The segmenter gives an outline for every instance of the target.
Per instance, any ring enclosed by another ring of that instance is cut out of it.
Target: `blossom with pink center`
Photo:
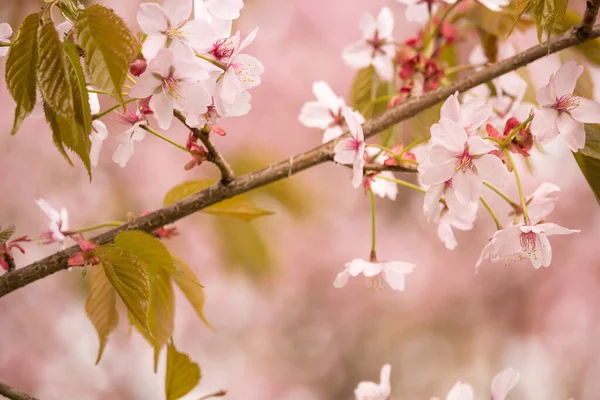
[[[440,210],[435,221],[438,223],[437,233],[439,238],[444,244],[447,249],[451,250],[455,249],[458,244],[454,233],[454,229],[465,231],[472,230],[477,215],[478,203],[471,203],[461,208],[461,212],[456,212],[451,210],[446,206],[439,202],[437,209]]]
[[[449,119],[441,119],[439,123],[432,126],[431,130],[432,138],[432,145],[427,159],[420,163],[418,168],[424,185],[438,185],[446,182],[446,189],[451,189],[459,203],[466,204],[477,201],[481,195],[482,187],[482,181],[486,180],[501,187],[507,176],[507,171],[500,159],[496,156],[488,153],[493,152],[497,148],[478,136],[468,136],[464,128],[457,123]]]
[[[238,96],[245,91],[257,86],[261,83],[260,76],[264,71],[264,67],[260,61],[254,57],[246,54],[241,54],[241,51],[253,42],[259,28],[255,28],[242,42],[239,30],[234,36],[230,38],[231,56],[223,59],[225,71],[218,79],[216,85],[216,90],[220,100],[225,104],[233,104]]]
[[[384,364],[380,373],[380,383],[378,383],[367,381],[360,382],[354,392],[356,400],[389,400],[391,392],[390,376],[391,376],[391,364]]]
[[[476,99],[470,99],[461,104],[458,97],[460,93],[456,92],[447,99],[442,106],[440,113],[440,119],[450,119],[458,124],[470,135],[475,134],[479,128],[485,124],[492,115],[493,111],[492,106],[484,101]],[[445,134],[443,132],[431,129],[432,143],[437,140],[437,133]]]
[[[168,49],[161,49],[153,60],[149,62],[147,69],[138,79],[135,85],[129,94],[130,97],[142,99],[151,96],[149,106],[162,129],[169,129],[173,118],[173,112],[175,108],[186,112],[203,113],[207,111],[208,106],[212,104],[212,96],[204,82],[210,77],[206,67],[207,63],[200,60],[188,49],[181,53],[176,53]]]
[[[68,231],[68,212],[64,207],[59,211],[50,206],[50,204],[43,199],[39,199],[35,202],[47,216],[50,219],[49,230],[41,234],[41,237],[43,241],[42,244],[50,244],[56,242],[62,242],[66,239],[65,232]]]
[[[432,0],[397,0],[398,2],[407,6],[405,14],[407,20],[419,23],[424,23],[429,20],[430,16],[435,15],[439,7],[438,3],[454,4],[457,0],[438,0],[440,1]]]
[[[364,176],[363,186],[365,187],[365,191],[371,189],[373,193],[381,198],[388,198],[393,201],[396,199],[398,192],[398,184],[389,180],[395,178],[391,171],[382,171],[380,172],[372,172]],[[387,156],[379,149],[371,147],[367,147],[365,151],[365,156],[368,162],[384,165]],[[383,177],[388,179],[382,179],[378,177]]]
[[[209,47],[216,35],[208,22],[200,20],[188,20],[192,11],[192,2],[188,0],[165,0],[163,7],[155,3],[144,3],[140,4],[137,15],[137,22],[147,35],[142,47],[142,53],[147,60],[153,59],[160,50],[167,47],[177,51],[184,47],[190,47],[196,50],[201,50]]]
[[[566,235],[579,232],[579,230],[573,230],[565,228],[553,223],[542,223],[533,225],[526,225],[522,224],[510,226],[501,230],[496,232],[490,241],[484,248],[476,266],[477,268],[484,259],[489,259],[493,262],[503,259],[505,262],[509,263],[520,260],[525,258],[529,258],[534,268],[547,267],[550,265],[552,256],[551,246],[547,236],[554,235]]]
[[[342,56],[347,65],[355,69],[359,69],[372,65],[380,78],[386,81],[392,80],[394,75],[393,61],[396,51],[392,34],[394,23],[392,11],[384,6],[380,12],[376,20],[372,15],[367,13],[363,15],[360,22],[363,38],[357,42],[347,47],[343,51]]]
[[[344,271],[340,272],[334,281],[334,288],[341,288],[346,285],[350,277],[356,277],[361,274],[365,276],[368,287],[374,289],[384,289],[389,286],[393,290],[400,291],[404,291],[405,287],[405,275],[411,273],[416,266],[412,263],[396,261],[381,262],[373,261],[368,261],[361,259],[355,259],[350,262],[346,263]]]
[[[359,121],[351,110],[347,108],[343,108],[342,113],[351,134],[351,138],[344,138],[339,140],[334,147],[334,161],[341,164],[349,164],[353,165],[352,184],[354,188],[360,187],[362,183],[364,162],[365,146],[366,148],[362,126]]]
[[[13,31],[11,27],[8,23],[1,23],[0,26],[0,42],[5,43],[10,43],[10,39],[9,39],[12,35]],[[0,57],[6,56],[8,53],[10,47],[6,46],[2,46],[1,48],[0,46]]]
[[[346,124],[341,110],[346,107],[344,99],[336,95],[327,83],[322,81],[313,82],[313,92],[317,100],[305,103],[302,108],[299,117],[299,121],[304,125],[311,128],[316,128],[324,130],[323,137],[323,143],[330,141],[342,135]],[[363,116],[358,111],[351,111],[356,117],[361,124],[365,121]]]
[[[236,19],[240,16],[240,11],[244,6],[243,0],[194,0],[194,18],[207,21],[215,31],[217,35],[217,37],[222,38],[229,36],[231,31],[232,21]]]
[[[143,114],[139,112],[134,112],[127,108],[126,112],[119,115],[121,123],[130,126],[126,131],[118,135],[116,139],[119,144],[112,157],[113,161],[121,167],[125,167],[132,155],[134,150],[134,142],[143,140],[147,131],[143,128],[147,126],[147,121]]]
[[[108,137],[108,133],[106,125],[98,119],[94,119],[92,122],[92,131],[90,135],[91,146],[90,153],[90,161],[92,166],[97,166],[99,161],[99,157],[104,140]],[[100,112],[100,107],[98,98],[98,94],[89,92],[89,102],[91,113],[96,114]]]
[[[561,66],[557,72],[551,76],[548,85],[537,90],[536,95],[537,100],[541,107],[536,112],[530,128],[539,143],[544,144],[553,141],[559,134],[566,142],[572,151],[577,151],[585,146],[585,136],[584,123],[600,123],[600,103],[581,97],[572,94],[579,76],[584,72],[584,67],[571,60]]]

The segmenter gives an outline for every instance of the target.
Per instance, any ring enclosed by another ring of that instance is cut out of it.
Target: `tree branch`
[[[577,29],[577,35],[578,39],[582,41],[586,39],[591,35],[593,26],[594,26],[600,6],[600,0],[587,0],[586,5],[586,9],[581,23]]]
[[[219,169],[221,173],[221,179],[224,184],[231,182],[236,177],[231,167],[212,143],[209,138],[208,134],[199,129],[190,127],[186,122],[186,118],[183,113],[177,110],[174,110],[174,116],[178,119],[201,141],[207,149],[210,157],[209,161],[213,162]]]
[[[0,395],[8,399],[13,400],[38,400],[38,399],[25,393],[19,391],[12,388],[4,383],[0,382]]]
[[[277,181],[332,159],[332,151],[335,141],[332,141],[259,170],[234,178],[227,184],[220,182],[171,205],[135,219],[126,224],[95,237],[91,240],[100,245],[110,243],[118,233],[126,230],[135,229],[149,232],[221,201]],[[515,56],[471,74],[467,77],[399,105],[368,121],[363,126],[365,137],[371,137],[397,123],[410,118],[444,100],[456,91],[463,92],[506,73],[515,70],[549,54],[578,44],[585,40],[600,37],[600,27],[595,27],[583,40],[577,35],[578,28],[574,28],[562,35],[553,38],[550,43],[535,46]],[[36,281],[66,268],[68,258],[79,250],[79,246],[74,246],[0,277],[0,297]]]

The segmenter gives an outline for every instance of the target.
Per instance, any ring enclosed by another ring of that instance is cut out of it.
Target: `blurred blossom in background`
[[[600,217],[597,204],[566,145],[559,140],[533,153],[529,172],[523,164],[525,192],[530,194],[542,181],[550,179],[563,189],[551,218],[555,223],[582,230],[578,235],[553,238],[554,256],[551,267],[534,270],[527,260],[510,265],[485,263],[475,275],[474,264],[495,227],[482,208],[473,231],[457,233],[458,248],[449,252],[436,236],[436,226],[422,218],[422,195],[400,187],[396,202],[377,199],[379,258],[407,260],[417,265],[404,292],[368,291],[361,279],[351,280],[343,290],[333,289],[332,281],[351,258],[367,258],[370,248],[370,199],[351,187],[348,169],[326,164],[251,194],[257,205],[276,213],[248,224],[209,215],[194,215],[176,223],[181,234],[165,243],[194,268],[206,290],[205,314],[217,331],[208,330],[181,296],[177,296],[175,342],[202,366],[202,381],[186,400],[227,388],[229,399],[268,399],[291,400],[351,399],[358,381],[378,381],[381,365],[391,363],[392,399],[442,399],[457,379],[471,383],[479,394],[488,393],[492,375],[509,366],[522,373],[511,399],[597,399],[600,392],[600,313],[600,259],[598,252]],[[312,99],[312,82],[326,80],[335,92],[347,96],[354,73],[341,59],[342,49],[359,38],[358,22],[363,12],[377,13],[384,4],[392,9],[396,22],[394,36],[399,42],[414,34],[419,26],[405,21],[404,6],[390,0],[246,0],[241,18],[234,23],[244,36],[257,26],[261,27],[251,51],[266,66],[261,85],[253,90],[251,114],[224,122],[228,136],[213,139],[240,174],[321,144],[321,131],[300,126],[297,116],[303,104]],[[129,337],[125,318],[109,342],[100,365],[96,366],[97,336],[84,311],[88,283],[79,272],[61,272],[0,299],[0,379],[41,399],[163,399],[164,353],[157,374],[152,371],[152,350],[136,332]],[[5,117],[0,120],[0,222],[17,224],[17,234],[34,234],[46,229],[46,218],[33,201],[40,197],[69,210],[71,226],[84,226],[160,208],[165,192],[184,180],[216,178],[219,172],[208,164],[186,173],[180,151],[150,136],[140,144],[125,170],[110,161],[112,150],[103,152],[91,184],[84,169],[69,167],[54,148],[44,119],[28,118],[16,137],[10,137],[13,103],[4,85],[0,85],[0,101]],[[0,0],[0,19],[14,26],[41,4],[33,0]],[[560,64],[560,56],[553,55],[528,66],[535,87],[543,86]],[[104,0],[135,30],[138,1]],[[58,248],[32,246],[25,256],[16,255],[17,266],[23,266],[53,252]],[[519,51],[536,43],[535,34],[514,33],[510,40]],[[465,63],[475,43],[462,38],[458,45]],[[182,127],[168,131],[171,138],[183,144],[188,134]],[[493,207],[507,214],[509,210],[502,200],[489,196]],[[121,131],[116,120],[105,118],[110,134]],[[406,134],[403,123],[397,130],[400,139]],[[101,99],[102,108],[113,104]]]

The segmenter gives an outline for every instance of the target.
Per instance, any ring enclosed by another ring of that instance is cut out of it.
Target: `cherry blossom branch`
[[[414,173],[418,172],[416,168],[407,167],[403,166],[395,165],[387,165],[370,163],[363,166],[364,171],[370,171],[377,172],[386,171],[399,172]],[[349,168],[354,167],[351,165],[343,165]]]
[[[592,32],[593,27],[596,21],[598,12],[600,7],[600,0],[588,0],[586,3],[586,9],[580,25],[577,30],[577,35],[579,39],[583,41],[583,40],[587,39]]]
[[[25,393],[18,391],[7,385],[1,382],[0,383],[0,395],[8,399],[13,400],[38,400],[38,399]]]
[[[221,180],[225,185],[231,181],[236,177],[231,167],[212,143],[209,138],[208,134],[199,129],[190,127],[186,122],[186,118],[184,114],[175,109],[174,113],[175,117],[193,133],[195,137],[199,139],[204,145],[208,151],[209,155],[209,161],[213,162],[219,169],[221,173]]]
[[[185,199],[133,220],[123,225],[95,237],[90,240],[100,245],[112,242],[115,236],[122,231],[134,229],[150,232],[221,201],[286,178],[304,170],[332,160],[332,150],[335,142],[331,141],[312,149],[253,172],[232,179],[229,173],[225,174],[223,181],[196,193]],[[578,34],[580,28],[576,27],[569,31],[552,39],[549,43],[535,46],[510,58],[490,66],[443,87],[401,104],[366,122],[363,126],[364,135],[368,138],[443,101],[456,91],[463,92],[528,64],[547,55],[578,44],[583,41],[600,37],[600,27],[594,27],[589,33],[585,32]],[[80,250],[78,246],[72,246],[25,267],[6,274],[0,278],[0,297],[36,281],[67,268],[67,259]],[[220,167],[225,170],[224,160],[219,156]],[[184,116],[176,114],[177,118],[181,120]],[[208,142],[215,153],[214,146]]]

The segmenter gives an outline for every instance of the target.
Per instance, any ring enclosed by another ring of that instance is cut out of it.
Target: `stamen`
[[[560,112],[567,112],[579,106],[580,103],[578,97],[571,94],[561,96],[552,107],[553,108]]]

